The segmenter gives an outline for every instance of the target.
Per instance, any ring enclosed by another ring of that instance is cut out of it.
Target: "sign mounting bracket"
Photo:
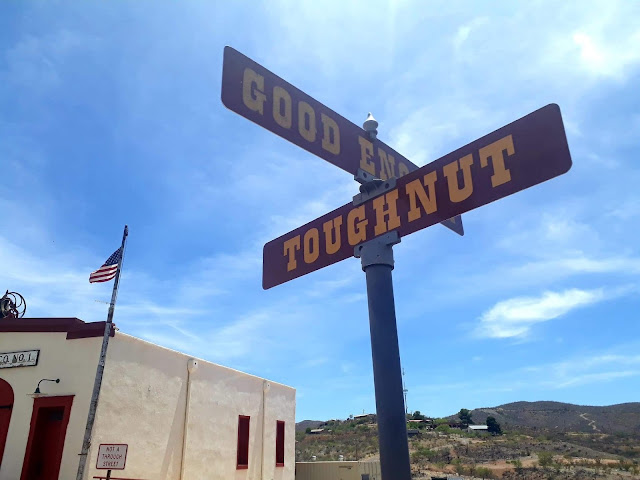
[[[394,177],[387,180],[376,178],[367,172],[359,168],[354,178],[357,181],[362,184],[359,186],[360,193],[353,197],[353,205],[358,206],[395,188],[396,186],[396,178]]]

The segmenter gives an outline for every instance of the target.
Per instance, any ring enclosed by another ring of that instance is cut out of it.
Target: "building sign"
[[[127,444],[101,444],[99,445],[96,469],[107,470],[124,470],[126,461],[128,446]]]
[[[40,350],[29,350],[27,351],[23,351],[0,353],[0,368],[22,367],[27,366],[37,366]]]
[[[378,139],[371,139],[364,130],[228,45],[224,50],[222,89],[222,102],[227,108],[353,175],[361,168],[375,177],[385,180],[392,177],[398,178],[418,169],[418,166]],[[462,219],[442,219],[441,224],[463,236]]]
[[[554,104],[550,104],[398,179],[395,188],[358,206],[349,203],[266,244],[263,251],[263,288],[267,289],[353,256],[354,247],[390,231],[397,231],[401,237],[507,196],[565,173],[571,168],[572,163],[559,107]],[[364,155],[366,160],[374,153],[368,150]]]

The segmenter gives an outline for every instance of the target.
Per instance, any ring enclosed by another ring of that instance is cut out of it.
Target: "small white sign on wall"
[[[0,352],[0,368],[22,367],[27,366],[34,366],[38,364],[39,350],[29,350],[27,351],[5,352]]]
[[[96,469],[111,470],[122,470],[125,468],[128,446],[127,444],[99,444],[98,455]]]

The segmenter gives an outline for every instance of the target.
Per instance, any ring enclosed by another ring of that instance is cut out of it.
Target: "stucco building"
[[[99,444],[128,444],[125,470],[112,472],[112,478],[159,480],[263,480],[293,480],[295,469],[295,389],[183,354],[117,331],[112,331],[87,466],[86,479],[105,477],[106,471],[95,469]],[[105,323],[101,322],[87,323],[75,318],[0,319],[0,480],[75,480]],[[40,394],[34,394],[39,383]],[[57,383],[41,379],[61,380]]]

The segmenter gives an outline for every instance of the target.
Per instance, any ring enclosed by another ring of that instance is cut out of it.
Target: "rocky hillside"
[[[640,403],[627,403],[608,406],[584,406],[548,401],[516,402],[489,408],[481,408],[472,410],[472,417],[475,423],[485,423],[487,416],[494,416],[504,429],[537,430],[546,430],[566,432],[640,434]]]
[[[314,429],[325,423],[324,421],[310,420],[304,420],[296,423],[296,429],[295,427],[296,432],[304,432],[308,428]]]

